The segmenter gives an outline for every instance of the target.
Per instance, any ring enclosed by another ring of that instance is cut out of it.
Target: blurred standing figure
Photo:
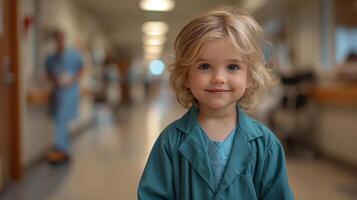
[[[70,48],[66,48],[65,41],[65,34],[60,29],[53,32],[53,38],[56,45],[55,51],[47,57],[46,64],[47,74],[53,85],[53,92],[51,105],[52,107],[52,114],[55,124],[55,138],[54,136],[55,149],[47,154],[47,159],[49,163],[56,164],[62,163],[69,160],[69,150],[70,146],[69,131],[69,123],[77,116],[80,91],[78,83],[82,69],[82,59],[80,54],[74,49]]]

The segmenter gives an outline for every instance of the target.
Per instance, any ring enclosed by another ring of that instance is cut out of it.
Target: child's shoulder
[[[166,141],[167,142],[173,142],[181,139],[184,133],[177,127],[179,127],[180,119],[178,119],[172,122],[163,129],[160,134],[159,138]]]
[[[179,139],[179,140],[185,137],[197,124],[197,109],[193,107],[186,111],[186,112],[183,116],[176,120],[172,122],[164,128],[159,137],[163,137],[165,139]]]
[[[263,123],[253,118],[249,117],[249,126],[247,127],[245,132],[249,135],[250,134],[255,136],[250,138],[254,138],[256,141],[264,143],[267,147],[274,145],[280,145],[280,142],[275,133]]]

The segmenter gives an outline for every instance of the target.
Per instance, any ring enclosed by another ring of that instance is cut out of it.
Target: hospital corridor
[[[287,179],[296,200],[357,200],[357,0],[313,0],[309,1],[283,0],[137,0],[130,1],[118,0],[0,0],[0,200],[138,200],[137,189],[150,153],[155,142],[166,127],[184,115],[188,109],[179,104],[177,96],[170,84],[170,77],[175,59],[175,39],[184,25],[201,12],[224,6],[229,6],[244,9],[254,17],[264,30],[266,42],[261,44],[265,64],[276,81],[255,109],[246,111],[247,115],[265,124],[282,144],[286,161]],[[193,106],[199,101],[194,97]]]

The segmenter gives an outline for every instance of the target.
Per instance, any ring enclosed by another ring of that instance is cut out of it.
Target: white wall
[[[356,157],[357,147],[356,143],[357,141],[357,106],[348,105],[350,106],[327,104],[319,105],[319,117],[317,125],[318,126],[316,138],[314,138],[316,144],[318,149],[322,152],[337,159],[351,164],[357,167],[357,155]]]
[[[312,68],[314,71],[318,71],[318,68],[321,66],[320,61],[320,16],[319,1],[304,1],[304,3],[297,3],[294,9],[290,13],[288,17],[288,21],[287,25],[288,35],[289,42],[293,48],[294,59],[297,67],[300,67],[300,69],[308,69]]]
[[[26,99],[27,93],[31,86],[30,85],[35,68],[35,56],[34,52],[35,46],[35,28],[33,25],[26,33],[22,24],[25,16],[35,16],[35,0],[21,0],[20,3],[20,35],[20,68],[21,84],[20,91],[21,113],[21,160],[23,165],[29,162],[31,157],[38,152],[37,148],[42,146],[39,142],[44,144],[49,142],[45,140],[49,137],[36,137],[36,134],[31,134],[31,130],[35,130],[30,126],[33,125],[29,119],[38,119],[38,116],[35,114],[31,116],[28,108]],[[36,140],[40,140],[37,143]]]

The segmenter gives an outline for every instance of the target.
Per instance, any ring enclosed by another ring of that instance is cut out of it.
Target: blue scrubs
[[[227,164],[228,163],[235,133],[236,128],[235,127],[224,141],[215,141],[211,140],[204,130],[205,129],[201,128],[201,131],[203,135],[207,152],[208,152],[209,160],[210,160],[212,173],[214,177],[215,189],[218,190],[220,184],[224,174]]]
[[[56,149],[61,151],[68,152],[70,144],[69,143],[69,125],[70,121],[76,117],[78,113],[79,96],[80,96],[79,86],[76,81],[74,84],[68,87],[55,87],[52,102],[52,107],[53,115],[55,122],[55,143]],[[82,67],[82,61],[81,57],[79,53],[73,49],[66,49],[61,55],[53,54],[47,57],[46,64],[47,71],[49,75],[55,77],[59,77],[65,74],[72,76],[76,76],[80,71]]]

